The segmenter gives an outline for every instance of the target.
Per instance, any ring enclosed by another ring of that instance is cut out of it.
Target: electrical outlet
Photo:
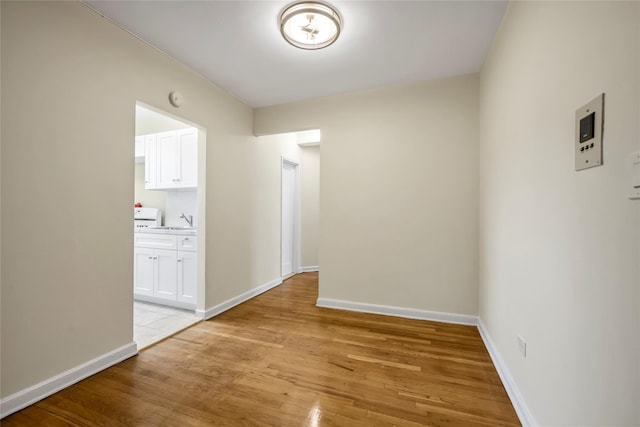
[[[521,336],[517,336],[518,342],[518,348],[523,357],[527,358],[526,357],[526,342]]]

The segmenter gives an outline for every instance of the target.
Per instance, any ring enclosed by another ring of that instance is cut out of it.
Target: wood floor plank
[[[363,362],[373,363],[388,367],[392,367],[412,371],[421,371],[421,368],[418,366],[386,360],[358,355],[348,354],[347,358]]]
[[[344,427],[441,426],[517,426],[519,422],[476,328],[467,326],[342,311],[316,307],[318,273],[304,273],[292,277],[279,286],[208,321],[202,322],[142,351],[138,355],[87,379],[2,420],[2,427],[41,425],[46,426],[338,426]]]

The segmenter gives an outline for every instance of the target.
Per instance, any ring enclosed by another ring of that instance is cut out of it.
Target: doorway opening
[[[136,102],[135,133],[134,268],[133,286],[134,302],[134,340],[140,350],[202,320],[204,311],[204,266],[206,131],[203,127],[148,105]]]
[[[285,279],[295,274],[300,272],[300,183],[299,164],[295,161],[282,157],[281,192],[281,277]]]

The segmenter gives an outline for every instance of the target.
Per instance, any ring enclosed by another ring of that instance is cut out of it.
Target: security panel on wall
[[[630,175],[631,179],[630,186],[629,198],[633,200],[640,200],[640,149],[639,151],[634,152],[629,155],[629,163]]]
[[[604,93],[603,93],[576,111],[575,119],[576,123],[575,156],[575,167],[576,171],[602,165],[603,161],[602,147],[602,143],[604,124]]]

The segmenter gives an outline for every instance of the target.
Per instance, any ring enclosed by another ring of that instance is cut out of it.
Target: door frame
[[[284,279],[282,264],[283,241],[282,237],[283,233],[283,213],[282,209],[284,199],[282,190],[283,184],[283,171],[286,164],[293,166],[294,170],[293,187],[294,185],[293,198],[293,211],[292,226],[293,230],[292,265],[292,273],[286,277],[290,277],[301,272],[300,264],[301,260],[300,251],[300,168],[300,162],[281,155],[281,166],[280,170],[281,174],[280,189],[280,194],[281,198],[280,203],[280,276]]]
[[[207,131],[206,127],[182,117],[171,113],[163,109],[136,99],[135,105],[139,106],[170,118],[179,121],[197,129],[198,170],[197,173],[197,204],[196,208],[197,214],[197,234],[198,238],[197,253],[197,298],[194,313],[203,318],[205,317],[206,309],[205,301],[206,297],[206,211],[206,167]]]

